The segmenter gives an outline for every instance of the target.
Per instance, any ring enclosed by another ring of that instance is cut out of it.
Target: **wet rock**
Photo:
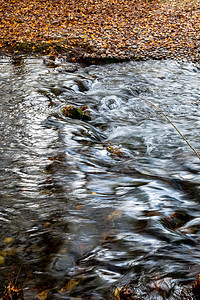
[[[186,223],[180,230],[183,234],[194,234],[200,231],[200,218],[198,217],[199,218],[195,218]]]
[[[161,221],[161,222],[165,227],[170,229],[171,230],[175,230],[181,227],[186,224],[186,223],[192,219],[193,218],[184,211],[176,211],[172,213],[171,216],[167,217],[164,217]]]
[[[134,300],[138,299],[137,297],[137,293],[132,288],[128,286],[125,286],[121,288],[116,288],[115,291],[115,299],[118,300]]]
[[[91,118],[88,112],[86,111],[88,107],[84,105],[83,107],[79,108],[73,105],[66,105],[62,110],[63,113],[65,117],[68,117],[73,119],[77,119],[85,121],[90,121],[91,119]]]
[[[108,152],[112,155],[115,155],[119,157],[122,157],[122,152],[121,151],[117,146],[113,145],[114,146],[107,146],[107,148],[106,148]]]
[[[83,114],[81,109],[76,107],[72,105],[66,105],[62,110],[63,113],[65,117],[68,117],[74,119],[82,119]]]
[[[82,113],[83,113],[82,118],[83,121],[91,121],[91,117],[88,112],[87,109],[88,111],[88,107],[89,106],[85,105],[81,107]]]
[[[89,87],[88,87],[86,82],[79,80],[76,81],[76,82],[80,92],[84,92],[89,90]]]
[[[131,156],[131,154],[129,152],[122,148],[117,147],[119,146],[113,145],[108,145],[106,148],[106,149],[110,154],[112,156],[122,158],[130,158]]]
[[[59,66],[56,70],[59,72],[64,73],[73,73],[78,70],[77,66],[74,64],[66,64],[68,65],[63,65]]]
[[[58,65],[55,61],[55,60],[49,58],[45,58],[44,57],[43,62],[47,67],[52,68],[58,67]]]
[[[144,286],[140,285],[141,286],[133,286],[129,284],[122,287],[117,287],[114,292],[115,300],[134,300],[162,299],[166,299],[189,300],[196,300],[200,299],[200,275],[198,275],[198,280],[192,285],[181,286],[183,285],[175,285],[172,278],[163,278],[155,280],[152,277],[152,280]]]
[[[66,89],[62,87],[56,86],[57,87],[53,87],[52,86],[51,91],[55,96],[58,96],[62,94]]]
[[[192,291],[194,295],[196,300],[200,299],[200,275],[198,275],[198,277],[195,283],[192,287]]]

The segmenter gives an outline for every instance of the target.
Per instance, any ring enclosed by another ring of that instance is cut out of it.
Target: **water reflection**
[[[114,289],[127,284],[135,290],[138,299],[181,299],[180,293],[181,285],[187,286],[199,272],[198,250],[199,246],[199,160],[173,128],[152,106],[131,94],[130,88],[138,95],[157,104],[170,118],[198,151],[199,145],[199,114],[198,105],[200,92],[199,83],[200,76],[198,68],[191,64],[168,61],[162,62],[133,62],[103,66],[81,67],[63,63],[58,67],[48,68],[41,59],[31,58],[24,58],[19,61],[2,60],[0,77],[1,115],[0,162],[0,202],[1,246],[0,255],[3,259],[0,266],[1,288],[7,284],[7,277],[13,266],[22,267],[21,274],[22,282],[29,273],[26,295],[29,300],[42,291],[47,290],[48,299],[72,299],[77,296],[83,299],[112,299]],[[61,110],[66,104],[88,105],[92,118],[91,123],[67,118],[62,115]]]

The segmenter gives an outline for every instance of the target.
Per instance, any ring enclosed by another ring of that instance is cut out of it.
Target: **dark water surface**
[[[198,158],[176,131],[153,106],[131,94],[130,88],[139,96],[151,101],[160,107],[180,130],[196,150],[200,152],[200,70],[194,64],[165,61],[133,62],[98,66],[83,67],[66,63],[54,68],[47,67],[40,58],[26,58],[19,61],[4,59],[0,61],[0,259],[0,285],[2,293],[7,284],[9,275],[16,265],[16,274],[21,266],[19,280],[23,283],[29,274],[24,286],[27,299],[33,299],[46,290],[47,299],[112,299],[115,288],[128,285],[135,289],[138,299],[179,299],[183,286],[189,286],[200,272],[200,166]],[[61,110],[67,104],[88,105],[93,121],[87,122],[66,118],[62,115]]]

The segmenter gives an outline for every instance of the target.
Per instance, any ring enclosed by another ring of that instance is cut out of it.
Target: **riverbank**
[[[51,0],[47,1],[41,0],[23,0],[19,2],[2,0],[0,15],[0,25],[1,29],[0,46],[0,54],[9,55],[21,53],[38,54],[47,54],[64,55],[70,61],[109,61],[156,59],[174,58],[177,59],[186,59],[195,62],[199,62],[200,58],[199,42],[200,40],[200,2],[199,0],[139,1],[126,0],[122,1],[118,0],[74,0],[65,1],[63,0]]]

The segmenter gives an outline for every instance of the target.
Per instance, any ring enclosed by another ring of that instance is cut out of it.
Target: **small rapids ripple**
[[[59,66],[50,69],[41,58],[23,58],[17,61],[6,59],[0,60],[0,202],[0,286],[2,294],[15,265],[17,272],[21,268],[18,281],[25,282],[24,291],[28,300],[45,293],[47,299],[114,299],[114,290],[127,286],[135,291],[135,299],[187,299],[187,290],[200,272],[200,219],[199,215],[200,209],[200,167],[198,158],[172,126],[155,107],[140,98],[146,99],[160,107],[196,150],[200,152],[200,111],[199,107],[200,93],[200,71],[197,65],[184,62],[164,61],[132,62],[89,67],[61,62]],[[67,103],[80,107],[87,104],[92,120],[87,122],[64,117],[61,110]],[[118,150],[112,152],[113,147]]]

